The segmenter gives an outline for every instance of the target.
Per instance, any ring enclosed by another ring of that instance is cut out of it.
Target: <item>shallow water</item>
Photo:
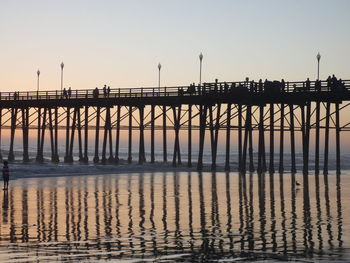
[[[10,189],[0,196],[1,207],[0,216],[0,262],[22,262],[87,261],[122,260],[128,262],[221,261],[257,261],[261,260],[278,261],[290,260],[315,261],[350,261],[350,173],[345,171],[340,177],[329,175],[329,177],[309,175],[307,188],[302,175],[283,174],[265,175],[259,178],[257,174],[248,174],[243,176],[233,173],[162,172],[90,176],[74,176],[19,179],[10,182]]]

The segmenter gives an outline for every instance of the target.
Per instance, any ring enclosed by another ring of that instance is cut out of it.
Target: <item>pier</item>
[[[131,88],[113,88],[107,91],[93,89],[83,90],[72,90],[69,94],[58,91],[0,92],[0,149],[1,147],[1,129],[10,129],[10,141],[7,158],[10,162],[15,160],[14,149],[15,135],[20,132],[23,146],[23,162],[29,162],[29,129],[35,129],[37,133],[37,145],[36,162],[44,162],[44,144],[49,143],[51,151],[51,161],[73,163],[73,149],[77,149],[79,162],[110,163],[119,164],[121,129],[128,132],[128,162],[132,163],[132,133],[137,130],[139,134],[138,163],[155,162],[155,130],[162,131],[163,162],[171,161],[173,166],[181,165],[184,161],[183,155],[187,156],[186,165],[190,167],[195,163],[197,170],[203,170],[203,158],[206,137],[210,139],[211,169],[216,171],[219,139],[225,140],[225,170],[254,171],[272,173],[277,170],[282,173],[285,169],[284,153],[290,151],[291,172],[296,172],[296,143],[301,143],[303,156],[303,172],[307,173],[312,168],[318,174],[322,168],[324,173],[328,173],[330,131],[335,133],[336,169],[340,174],[340,132],[349,130],[350,123],[340,124],[340,113],[347,110],[350,104],[350,81],[346,80],[336,85],[330,85],[329,81],[303,82],[255,82],[247,81],[204,83],[200,85],[169,87]],[[59,156],[58,147],[58,130],[65,130],[65,156]],[[89,160],[88,145],[92,130],[94,137],[94,158]],[[145,131],[150,135],[150,160],[146,160]],[[193,131],[198,132],[198,155],[193,155]],[[230,153],[234,150],[238,152],[237,167],[232,167],[232,157]],[[170,137],[173,141],[174,148],[172,153],[166,152]],[[314,151],[314,167],[309,167],[310,151]],[[186,132],[187,140],[185,144],[180,141],[180,132]],[[236,140],[237,150],[233,148],[232,140]],[[314,140],[314,150],[310,146],[310,140]],[[254,161],[254,149],[259,153]],[[277,148],[279,158],[275,158]],[[296,141],[299,135],[302,142]]]

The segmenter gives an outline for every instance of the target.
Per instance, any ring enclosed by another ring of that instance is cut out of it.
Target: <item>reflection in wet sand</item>
[[[341,188],[349,186],[350,180],[344,176],[340,184],[340,175],[325,175],[322,184],[319,175],[306,177],[298,174],[256,174],[176,172],[124,175],[86,176],[20,180],[13,181],[9,191],[4,191],[1,197],[0,256],[1,262],[13,262],[22,257],[29,261],[48,261],[77,260],[90,261],[112,259],[156,260],[195,261],[224,260],[242,258],[246,260],[274,259],[283,260],[295,258],[304,259],[349,260],[349,256],[344,249],[350,246],[350,222],[342,216],[349,213],[350,199],[347,193],[342,193]]]

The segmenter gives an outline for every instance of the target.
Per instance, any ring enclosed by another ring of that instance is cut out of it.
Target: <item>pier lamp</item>
[[[159,93],[160,91],[160,75],[161,67],[162,67],[160,63],[158,65],[158,83]]]
[[[63,61],[60,65],[61,69],[61,93],[62,95],[63,85],[63,73],[64,65]]]
[[[199,83],[200,87],[201,86],[201,82],[202,68],[202,64],[203,56],[202,51],[199,56],[200,64],[200,70]]]
[[[319,67],[321,56],[319,52],[318,53],[316,57],[318,62],[317,78],[318,81],[319,79]]]
[[[39,92],[39,80],[40,74],[40,70],[37,70],[37,92]]]

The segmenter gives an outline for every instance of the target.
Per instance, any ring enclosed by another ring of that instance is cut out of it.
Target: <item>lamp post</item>
[[[320,53],[318,53],[316,57],[318,62],[317,78],[318,81],[319,79],[319,65],[321,57]]]
[[[63,73],[64,65],[63,61],[60,65],[61,69],[61,94],[62,96],[63,84]]]
[[[160,75],[161,67],[162,67],[160,63],[158,65],[158,72],[159,70],[158,75],[158,83],[159,93],[160,91]]]
[[[40,74],[40,70],[37,70],[37,92],[39,92],[39,80]]]
[[[202,69],[202,65],[203,55],[201,52],[199,56],[200,64],[200,70],[199,83],[200,87],[201,85],[201,81]]]

